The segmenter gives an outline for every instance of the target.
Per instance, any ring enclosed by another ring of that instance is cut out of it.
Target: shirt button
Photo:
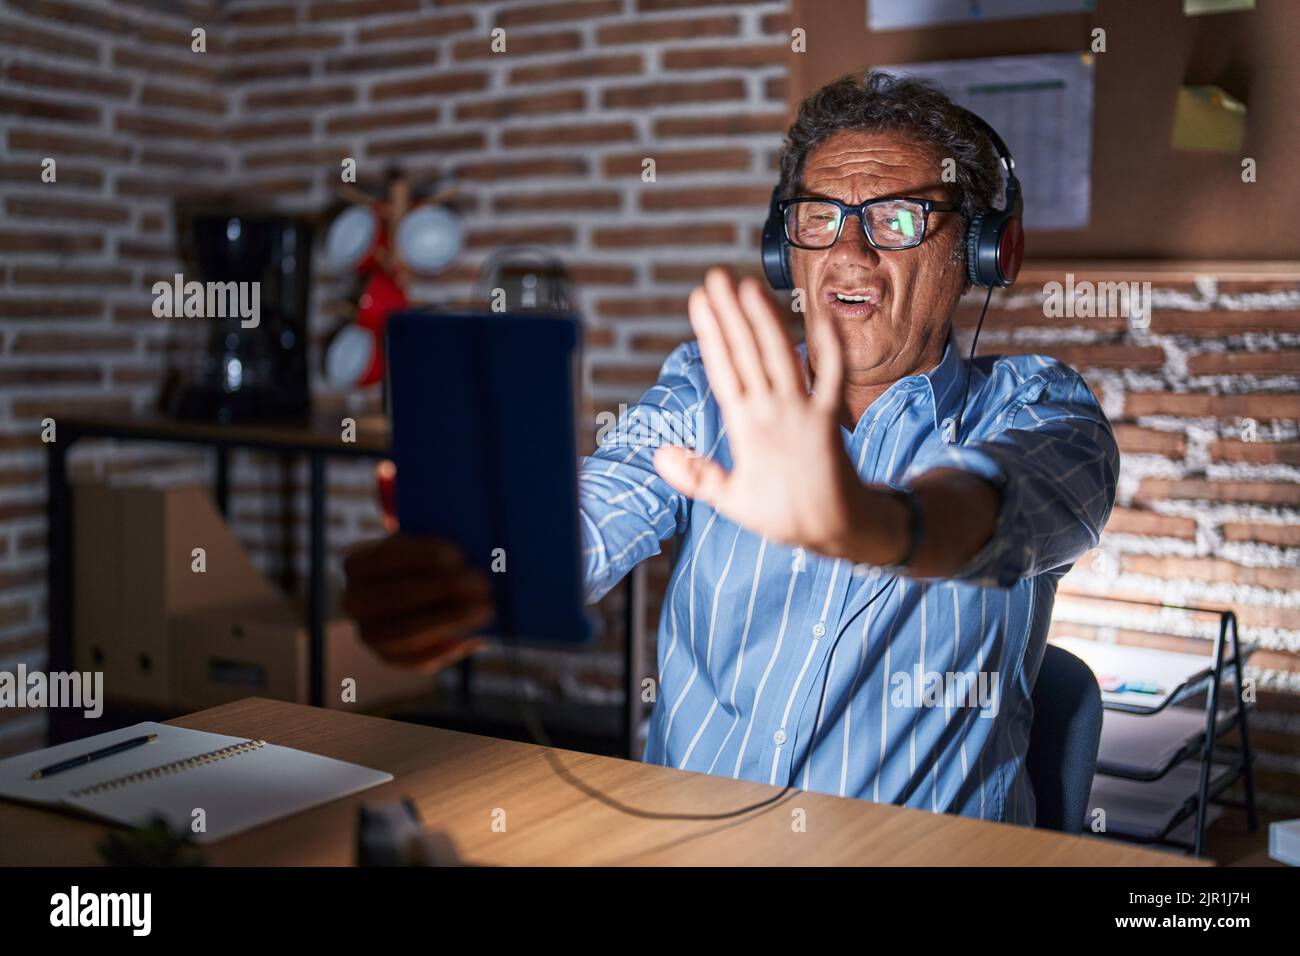
[[[783,745],[787,741],[787,736],[784,729],[778,729],[775,733],[773,738],[775,743],[779,746]]]
[[[815,625],[812,631],[815,637],[819,638],[825,635],[826,631],[826,626],[820,622]]]

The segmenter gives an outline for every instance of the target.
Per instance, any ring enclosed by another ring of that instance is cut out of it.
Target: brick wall
[[[174,271],[169,200],[194,188],[229,188],[308,212],[325,208],[344,157],[356,158],[362,179],[374,179],[394,160],[415,175],[454,176],[468,228],[469,250],[450,271],[416,281],[416,296],[435,303],[467,296],[484,256],[503,242],[540,243],[560,253],[574,274],[587,329],[588,418],[637,397],[671,347],[688,335],[683,302],[707,263],[728,262],[754,273],[761,220],[785,123],[787,24],[784,2],[700,4],[681,0],[473,3],[390,0],[230,2],[163,14],[152,4],[11,2],[0,7],[5,59],[0,121],[4,125],[3,348],[0,367],[0,662],[41,660],[44,643],[43,473],[37,421],[82,402],[125,411],[151,404],[169,329],[149,314],[151,281]],[[1125,455],[1120,503],[1101,548],[1067,578],[1066,592],[1231,602],[1263,648],[1251,673],[1261,685],[1260,776],[1275,805],[1296,793],[1300,761],[1300,580],[1299,363],[1300,283],[1236,279],[1211,272],[1155,281],[1156,314],[1148,332],[1104,320],[1046,320],[1036,287],[1056,275],[1041,275],[997,303],[981,338],[985,350],[1029,349],[1055,354],[1084,371],[1115,421]],[[279,561],[279,472],[268,462],[241,457],[232,491],[236,529],[269,572]],[[612,631],[594,652],[534,660],[539,683],[552,692],[588,699],[615,699],[618,663]],[[331,536],[340,546],[377,528],[368,470],[338,467],[332,474]],[[125,447],[81,452],[77,467],[118,472],[146,469],[202,478],[205,460]],[[345,279],[316,271],[315,348],[345,307]],[[0,750],[31,744],[37,723],[0,714]],[[375,398],[320,394],[322,405],[349,413],[374,409]],[[58,186],[39,183],[39,160],[59,157]],[[686,215],[705,222],[686,243],[671,225]],[[208,54],[190,53],[189,30],[208,29]],[[485,687],[500,685],[499,670],[489,658],[479,672]],[[505,29],[506,53],[491,52],[491,30]],[[652,589],[661,590],[668,564],[651,567]],[[656,161],[656,182],[642,181],[644,159]],[[1255,442],[1241,440],[1245,418],[1256,420]]]

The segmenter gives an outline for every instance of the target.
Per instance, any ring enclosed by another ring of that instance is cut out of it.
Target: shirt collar
[[[956,416],[962,399],[965,385],[964,365],[953,329],[950,324],[944,352],[940,362],[927,372],[905,377],[895,382],[891,389],[896,387],[913,388],[922,386],[926,388],[931,399],[935,428],[941,430],[945,419]],[[807,342],[801,342],[797,347],[806,390],[812,392],[812,377],[807,355]]]

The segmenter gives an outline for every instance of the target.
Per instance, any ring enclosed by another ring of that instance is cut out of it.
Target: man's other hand
[[[490,623],[493,617],[489,583],[483,573],[466,565],[457,547],[441,539],[398,534],[357,547],[345,560],[346,589],[342,609],[357,621],[362,640],[389,664],[431,671],[440,669],[482,645],[483,640],[470,635]]]

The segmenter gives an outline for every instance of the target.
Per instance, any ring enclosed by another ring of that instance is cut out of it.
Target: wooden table
[[[1117,843],[795,790],[763,808],[729,820],[668,820],[629,815],[609,803],[661,814],[718,814],[770,800],[781,792],[778,787],[251,697],[169,722],[194,729],[261,739],[367,765],[395,774],[391,783],[202,848],[212,863],[231,865],[346,865],[353,861],[356,804],[412,798],[427,825],[447,832],[467,862],[504,865],[1015,865],[1198,866],[1193,859]],[[105,826],[35,808],[0,802],[0,864],[96,864],[95,846],[103,837]],[[797,833],[792,823],[802,810],[807,830]],[[493,821],[504,812],[505,832],[494,832]]]

